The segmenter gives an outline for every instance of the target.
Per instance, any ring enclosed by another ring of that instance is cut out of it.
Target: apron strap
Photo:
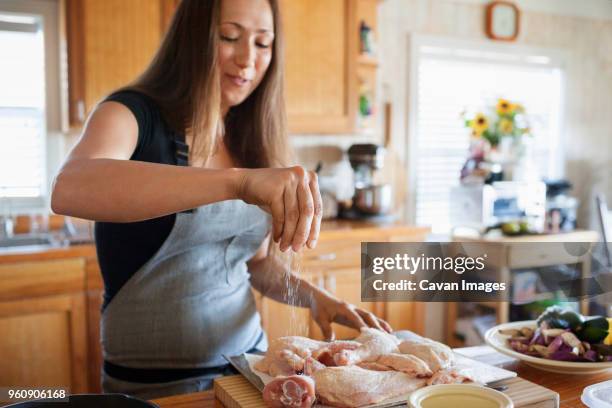
[[[175,158],[177,166],[189,166],[189,146],[185,142],[185,138],[183,133],[173,132],[173,136],[175,148]],[[192,213],[195,211],[192,209],[181,211],[181,213]]]

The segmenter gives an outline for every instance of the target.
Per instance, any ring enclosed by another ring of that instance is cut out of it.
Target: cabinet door
[[[310,322],[311,318],[309,309],[285,304],[276,301],[256,293],[256,301],[262,320],[262,325],[267,335],[269,341],[283,336],[294,335],[307,337],[311,337],[311,326]],[[316,284],[323,285],[322,275],[310,274],[302,277],[308,281]]]
[[[87,337],[85,307],[85,298],[83,294],[73,294],[29,299],[25,300],[0,302],[0,344],[0,358],[2,365],[0,372],[0,383],[4,386],[34,387],[49,386],[69,388],[71,393],[81,393],[88,392],[87,375]]]
[[[358,33],[349,14],[354,9],[353,0],[281,0],[281,8],[285,37],[287,112],[290,133],[338,133],[351,131],[354,127],[356,103],[353,78],[354,70],[349,58],[353,53],[356,42],[348,33]]]
[[[409,330],[417,333],[421,335],[425,335],[425,310],[426,304],[422,302],[386,302],[386,319],[394,330]],[[429,232],[429,228],[414,228],[413,230],[407,231],[402,234],[393,235],[388,238],[389,242],[425,242],[426,236]]]
[[[0,264],[0,358],[1,364],[0,375],[0,383],[4,386],[61,386],[70,388],[70,392],[89,392],[88,384],[87,325],[84,289],[85,285],[85,263],[83,259],[56,260]]]
[[[168,29],[180,0],[161,0],[162,12],[162,32],[164,33]]]
[[[164,10],[170,7],[162,0],[67,0],[67,11],[70,117],[71,125],[80,125],[97,102],[110,92],[133,81],[145,69],[159,45],[164,22]]]

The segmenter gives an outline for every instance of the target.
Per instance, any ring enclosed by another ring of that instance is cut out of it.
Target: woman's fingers
[[[382,319],[378,318],[377,318],[379,323],[384,329],[386,332],[391,333],[393,332],[393,329],[389,323]]]
[[[338,323],[346,325],[354,328],[358,330],[364,327],[368,327],[368,325],[359,315],[356,311],[356,308],[348,304],[344,304],[346,305],[341,306],[338,313],[340,320],[337,320]]]
[[[317,322],[321,330],[325,340],[330,342],[335,340],[335,334],[332,327],[331,322],[328,320],[324,319]]]
[[[297,189],[297,193],[299,213],[299,219],[292,241],[292,249],[297,252],[306,242],[309,235],[314,213],[314,208],[313,199],[309,185],[309,181],[307,175],[298,182]]]
[[[269,208],[272,216],[273,230],[273,238],[274,242],[279,242],[282,236],[283,231],[285,214],[284,209],[283,202],[283,198],[281,195],[280,199],[273,200]]]
[[[298,200],[297,199],[295,186],[290,181],[285,187],[283,196],[284,206],[284,219],[282,237],[280,243],[280,250],[284,252],[291,246],[293,238],[299,218]]]
[[[313,201],[313,208],[314,212],[312,221],[311,222],[310,231],[307,243],[308,247],[312,249],[316,246],[320,229],[320,224],[322,216],[322,200],[318,184],[318,175],[314,172],[309,172],[309,186]]]
[[[382,331],[386,331],[383,327],[379,322],[377,317],[372,313],[362,309],[356,309],[356,311],[362,318],[369,327],[378,329]]]

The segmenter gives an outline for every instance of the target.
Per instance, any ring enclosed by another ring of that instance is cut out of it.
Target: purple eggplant
[[[549,356],[549,359],[560,361],[571,361],[575,362],[580,361],[585,361],[582,357],[572,353],[571,348],[565,348],[565,347],[559,349],[553,353]]]
[[[596,351],[594,350],[588,350],[583,354],[583,358],[591,362],[595,362],[599,361],[599,357]]]
[[[530,341],[530,345],[535,345],[546,346],[545,339],[540,329],[538,328],[535,332],[533,336]]]
[[[566,346],[561,336],[556,336],[548,345],[548,351],[549,355],[551,355],[556,352],[561,348],[567,347],[571,353],[571,347]]]

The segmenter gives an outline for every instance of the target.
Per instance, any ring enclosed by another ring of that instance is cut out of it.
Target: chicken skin
[[[445,345],[425,338],[417,338],[401,341],[393,335],[371,328],[363,328],[360,335],[353,341],[324,342],[296,336],[282,337],[272,342],[266,356],[255,365],[256,369],[277,378],[266,384],[263,393],[264,400],[270,408],[309,408],[316,400],[327,405],[343,408],[359,407],[377,403],[401,395],[407,394],[426,385],[462,383],[472,379],[453,370],[455,358],[451,349]]]
[[[393,397],[409,393],[425,385],[427,379],[420,379],[401,372],[393,371],[373,371],[364,369],[357,366],[343,366],[341,367],[329,367],[317,371],[312,375],[316,385],[316,392],[321,402],[327,405],[338,407],[358,407],[377,403]]]

